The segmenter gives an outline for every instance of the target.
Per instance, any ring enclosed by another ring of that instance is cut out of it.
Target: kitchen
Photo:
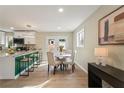
[[[0,79],[17,79],[20,75],[18,74],[26,72],[24,70],[24,69],[21,71],[19,71],[19,62],[17,61],[20,56],[26,57],[24,56],[31,54],[37,55],[37,60],[34,59],[36,62],[32,64],[29,68],[32,68],[32,65],[34,65],[35,63],[36,67],[39,61],[40,61],[44,63],[47,63],[47,57],[46,53],[48,50],[48,48],[49,40],[53,40],[54,39],[56,43],[60,46],[64,44],[64,49],[72,49],[72,32],[62,32],[57,33],[51,32],[52,33],[42,32],[38,32],[34,30],[18,30],[10,29],[9,31],[7,30],[2,30],[1,33],[1,43],[0,60]],[[56,39],[57,38],[59,39]]]
[[[32,67],[32,65],[37,65],[41,58],[41,51],[40,49],[36,49],[35,46],[35,32],[33,31],[19,31],[9,32],[1,31],[1,43],[0,64],[0,79],[17,79],[15,78],[19,77],[20,72],[21,73],[24,73],[27,68],[28,67],[28,69]],[[36,56],[34,60],[34,56],[33,59],[33,61],[36,61],[25,67],[23,65],[23,69],[20,70],[21,67],[19,66],[19,62],[16,60],[20,57],[26,57],[27,55],[31,55],[31,54]],[[29,67],[27,66],[31,66]]]

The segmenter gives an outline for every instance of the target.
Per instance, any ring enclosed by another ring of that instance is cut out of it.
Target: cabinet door
[[[24,36],[25,36],[23,32],[15,32],[14,35],[15,38],[24,38]]]
[[[35,38],[30,38],[30,44],[35,44]]]
[[[25,44],[35,44],[35,38],[25,38]]]

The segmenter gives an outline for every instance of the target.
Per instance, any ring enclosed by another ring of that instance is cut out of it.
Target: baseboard
[[[77,63],[75,64],[82,69],[87,75],[88,73],[89,72]]]

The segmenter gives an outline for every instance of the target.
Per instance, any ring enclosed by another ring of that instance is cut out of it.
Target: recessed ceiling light
[[[56,28],[59,30],[62,28],[60,26]]]
[[[59,8],[58,11],[62,13],[64,10],[63,8]]]
[[[15,27],[10,27],[11,30],[15,29],[13,28]]]

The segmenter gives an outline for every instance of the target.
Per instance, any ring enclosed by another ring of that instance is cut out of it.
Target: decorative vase
[[[60,47],[60,52],[64,51],[63,50],[63,47],[65,46],[60,46],[59,49]]]

